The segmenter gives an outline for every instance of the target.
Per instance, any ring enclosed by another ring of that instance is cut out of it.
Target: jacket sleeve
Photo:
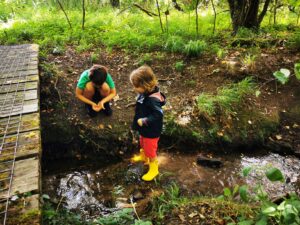
[[[151,98],[151,99],[148,104],[148,106],[151,112],[149,116],[141,119],[143,120],[143,125],[150,125],[156,122],[161,120],[163,116],[163,112],[162,110],[160,101],[155,98]]]

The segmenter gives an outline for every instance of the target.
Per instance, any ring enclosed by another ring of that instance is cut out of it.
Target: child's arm
[[[110,101],[111,100],[115,97],[117,93],[116,92],[116,88],[112,88],[114,89],[110,89],[110,94],[101,100],[98,104],[98,106],[99,106],[104,109],[104,105],[105,103]]]
[[[84,98],[83,91],[83,90],[77,87],[76,88],[76,97],[83,102],[92,106],[92,107],[95,111],[99,111],[101,110],[99,106],[94,102],[85,97]]]
[[[162,110],[160,101],[156,99],[151,99],[149,106],[151,111],[151,114],[147,117],[138,119],[137,124],[138,122],[139,126],[149,125],[156,122],[157,121],[161,120],[163,116],[163,112]]]

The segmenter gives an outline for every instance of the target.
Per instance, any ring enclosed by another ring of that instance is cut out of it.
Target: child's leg
[[[146,157],[150,158],[149,167],[149,171],[141,178],[146,181],[150,181],[154,179],[159,173],[158,168],[157,154],[157,150],[159,138],[144,138],[143,142],[144,146],[145,153]]]
[[[89,99],[89,100],[93,100],[92,99],[95,93],[95,89],[92,83],[93,82],[88,82],[86,85],[86,86],[83,92],[83,96]]]
[[[99,91],[100,95],[101,95],[101,99],[102,99],[108,96],[109,95],[111,90],[110,89],[110,88],[107,83],[104,83]],[[106,109],[103,110],[106,115],[108,116],[112,115],[112,110],[110,106],[109,102],[107,102],[104,104],[104,108]]]
[[[95,89],[92,83],[93,82],[88,82],[86,85],[86,86],[83,92],[83,96],[96,103],[96,101],[94,99],[95,94],[95,92],[96,94]],[[93,117],[97,115],[97,112],[93,110],[91,105],[87,104],[85,104],[85,107],[87,111],[88,115],[91,115],[89,116]]]
[[[149,160],[145,155],[145,153],[143,147],[143,143],[144,137],[140,136],[140,141],[139,139],[140,147],[140,151],[138,155],[134,155],[131,159],[132,162],[138,162],[142,161],[146,163],[144,164],[149,164],[148,160],[149,162]]]

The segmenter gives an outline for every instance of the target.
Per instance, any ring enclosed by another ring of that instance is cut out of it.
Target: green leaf
[[[235,185],[235,186],[233,190],[232,196],[233,196],[237,193],[239,189],[239,185]]]
[[[243,176],[245,177],[248,176],[248,175],[250,172],[252,168],[250,167],[245,167],[242,172],[243,172]]]
[[[266,174],[267,178],[271,181],[279,181],[284,182],[284,177],[282,173],[279,169],[275,168],[270,168],[272,169],[267,170],[265,174]]]
[[[256,98],[257,96],[258,98],[261,93],[261,91],[260,90],[256,90],[255,94]]]
[[[289,78],[290,77],[287,77],[284,73],[280,71],[277,71],[273,73],[274,77],[282,84],[288,83],[287,82]]]
[[[254,223],[253,220],[244,220],[246,221],[242,221],[237,224],[239,225],[252,225]]]
[[[228,197],[232,196],[231,190],[228,188],[224,188],[223,193],[224,191],[224,196],[227,197]]]
[[[247,186],[245,185],[241,186],[239,189],[239,193],[242,200],[246,202],[248,201],[248,199]]]
[[[274,213],[275,211],[276,213],[276,208],[272,206],[270,206],[266,208],[261,212],[266,215],[270,215]]]
[[[255,225],[267,225],[268,224],[268,220],[266,216],[263,216],[260,220],[255,223]]]
[[[294,70],[296,78],[299,80],[300,80],[300,63],[296,63],[294,66]]]

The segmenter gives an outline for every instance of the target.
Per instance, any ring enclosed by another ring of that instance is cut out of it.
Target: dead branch
[[[137,105],[136,104],[136,102],[132,102],[128,104],[124,107],[127,108],[133,106]]]
[[[158,16],[158,15],[145,9],[139,5],[135,3],[133,5],[138,8],[142,11],[146,13],[148,15],[152,17],[153,16]]]

